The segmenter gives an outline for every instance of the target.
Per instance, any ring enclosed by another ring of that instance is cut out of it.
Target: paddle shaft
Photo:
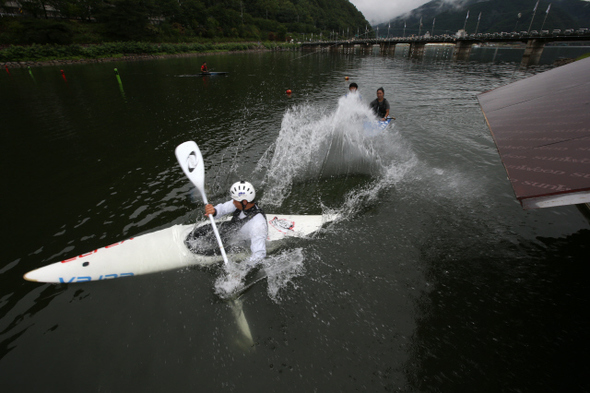
[[[219,233],[213,215],[208,215],[215,235],[224,261],[225,266],[228,266],[228,261],[226,253]],[[200,189],[204,204],[207,205],[208,203],[204,190],[201,190]]]

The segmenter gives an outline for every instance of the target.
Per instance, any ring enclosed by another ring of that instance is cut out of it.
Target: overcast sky
[[[431,0],[350,0],[371,24],[382,23],[412,10]]]

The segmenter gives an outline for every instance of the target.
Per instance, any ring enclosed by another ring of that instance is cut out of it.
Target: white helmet
[[[233,184],[230,189],[230,193],[233,200],[240,202],[243,200],[245,200],[250,203],[254,200],[256,195],[255,190],[251,183],[243,181],[241,181]]]

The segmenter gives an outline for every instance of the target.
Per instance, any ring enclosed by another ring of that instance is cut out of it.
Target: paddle
[[[201,194],[204,204],[208,204],[204,186],[205,178],[204,161],[198,146],[194,141],[188,141],[179,145],[175,150],[176,157],[181,167],[186,175],[196,187]],[[225,266],[228,267],[228,260],[214,219],[212,215],[209,215],[210,221],[223,257]]]

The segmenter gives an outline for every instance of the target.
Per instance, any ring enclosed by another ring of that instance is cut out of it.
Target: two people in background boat
[[[230,246],[248,243],[251,251],[251,256],[246,263],[250,269],[261,262],[266,257],[266,241],[268,234],[267,220],[264,212],[255,202],[256,191],[250,182],[240,181],[233,184],[230,188],[231,200],[217,205],[207,204],[205,208],[205,216],[212,215],[216,220],[228,214],[233,214],[230,221],[219,223],[219,233],[223,243]],[[184,242],[192,251],[198,253],[206,253],[208,249],[215,248],[216,242],[211,226],[202,226],[194,229]]]
[[[209,73],[207,66],[207,64],[205,61],[201,66],[201,72],[204,73]]]
[[[378,117],[381,121],[385,121],[389,117],[390,107],[388,101],[384,97],[384,90],[381,86],[377,91],[377,98],[369,104],[373,111]]]

